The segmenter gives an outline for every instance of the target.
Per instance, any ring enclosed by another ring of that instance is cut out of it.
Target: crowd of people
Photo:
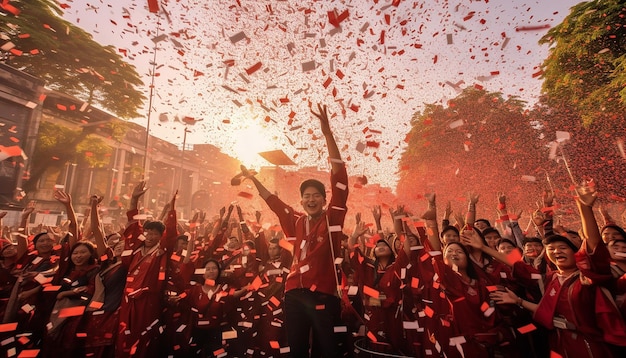
[[[248,218],[239,206],[226,205],[214,217],[199,210],[185,226],[177,222],[176,192],[157,219],[146,221],[139,204],[148,187],[141,181],[133,189],[125,228],[118,230],[102,224],[98,209],[103,197],[91,196],[90,216],[80,224],[75,216],[71,196],[59,189],[53,196],[67,208],[68,225],[30,233],[27,223],[33,207],[23,210],[21,228],[4,232],[0,248],[0,349],[5,356],[78,357],[341,357],[346,356],[431,357],[626,357],[626,274],[626,231],[602,209],[604,223],[600,226],[594,213],[598,191],[588,182],[575,189],[574,198],[582,227],[566,229],[554,224],[555,198],[550,191],[542,196],[543,207],[533,214],[534,232],[524,233],[517,221],[519,214],[508,212],[505,194],[498,196],[496,221],[476,218],[479,195],[470,195],[466,215],[457,215],[451,224],[449,203],[440,221],[434,193],[425,195],[429,208],[421,215],[414,215],[401,206],[388,210],[395,227],[383,229],[381,206],[373,205],[370,220],[356,212],[354,227],[344,227],[349,189],[345,165],[330,128],[326,107],[318,105],[317,117],[326,141],[331,166],[329,198],[324,184],[311,178],[300,185],[302,212],[283,202],[242,165],[240,177],[251,181],[276,217],[279,225],[264,230],[259,212]]]

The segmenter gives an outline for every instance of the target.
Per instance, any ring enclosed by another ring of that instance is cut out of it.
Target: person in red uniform
[[[172,198],[166,224],[157,221],[147,222],[142,226],[139,221],[133,218],[138,214],[138,202],[147,189],[143,180],[133,190],[130,209],[127,213],[129,223],[123,235],[125,242],[125,249],[122,255],[122,264],[127,270],[126,285],[120,308],[119,323],[116,345],[116,357],[151,357],[157,355],[160,320],[166,275],[167,258],[173,253],[176,244],[177,228],[175,205],[176,193]]]
[[[74,314],[67,317],[63,316],[64,310],[86,307],[95,291],[95,277],[100,269],[96,261],[96,249],[90,241],[79,241],[70,246],[66,241],[63,245],[59,268],[52,281],[52,286],[61,286],[54,298],[56,302],[47,325],[47,332],[44,338],[42,353],[44,357],[56,357],[60,356],[77,357],[84,356],[84,339],[76,338],[82,318],[82,314]]]
[[[331,166],[331,199],[327,203],[325,185],[316,179],[305,180],[300,186],[301,204],[305,213],[298,212],[271,193],[242,165],[242,174],[253,181],[260,195],[278,217],[286,237],[294,239],[294,257],[290,272],[285,283],[285,306],[286,326],[291,355],[295,357],[308,357],[310,348],[309,336],[312,331],[314,347],[324,357],[338,357],[345,348],[340,346],[346,339],[335,331],[346,331],[336,326],[342,326],[340,319],[341,310],[337,287],[338,281],[335,258],[340,251],[342,228],[347,209],[348,185],[347,173],[331,130],[326,106],[318,105],[318,113],[311,111],[320,121],[320,125],[328,148]]]
[[[548,259],[556,265],[557,270],[549,273],[546,278],[544,295],[537,305],[518,297],[510,291],[492,293],[492,297],[499,303],[512,303],[517,304],[531,311],[536,322],[550,329],[550,350],[563,357],[613,357],[611,345],[622,347],[626,345],[626,326],[617,309],[602,289],[604,285],[610,284],[613,279],[610,268],[609,252],[601,238],[600,232],[595,221],[592,207],[596,197],[594,186],[578,187],[576,202],[581,216],[584,233],[586,237],[580,249],[567,237],[556,235],[548,236],[544,241]]]

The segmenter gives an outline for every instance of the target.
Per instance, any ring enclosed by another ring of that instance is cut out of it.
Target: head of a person
[[[626,238],[624,238],[620,235],[613,235],[607,244],[607,247],[611,256],[611,259],[616,262],[626,262]]]
[[[234,251],[240,248],[241,248],[241,243],[238,237],[236,236],[232,236],[228,238],[226,245],[226,249],[229,251]]]
[[[125,241],[121,240],[121,235],[118,233],[112,233],[107,236],[106,239],[107,246],[112,249],[112,250],[114,257],[121,257],[122,254],[124,250],[124,242]]]
[[[459,242],[452,242],[449,244],[444,246],[444,263],[449,266],[454,270],[458,272],[466,272],[469,277],[474,279],[478,277],[470,261],[469,257],[469,252],[465,246]]]
[[[607,244],[613,240],[626,240],[626,233],[622,227],[616,225],[610,224],[605,226],[601,229],[601,233],[603,241]]]
[[[483,235],[488,246],[493,249],[496,249],[497,245],[497,244],[500,240],[502,238],[500,232],[496,229],[492,227],[489,227],[482,230],[482,235]]]
[[[420,245],[420,243],[419,239],[415,234],[411,233],[407,233],[404,245],[409,245],[409,247],[415,247]]]
[[[483,231],[488,228],[490,228],[492,227],[490,223],[487,219],[477,219],[476,221],[475,219],[474,226],[475,228],[482,232]]]
[[[566,230],[563,236],[566,236],[575,246],[580,247],[582,244],[582,239],[579,232],[572,230]]]
[[[205,283],[210,285],[215,284],[218,280],[221,274],[221,269],[220,265],[218,261],[214,259],[210,259],[205,262],[204,267],[205,271],[203,275],[204,281],[205,279]]]
[[[544,239],[543,243],[546,249],[546,253],[549,260],[556,265],[559,270],[570,270],[576,268],[576,263],[575,254],[579,248],[567,237],[559,235],[552,235]]]
[[[0,259],[11,258],[12,258],[16,257],[18,252],[17,250],[17,246],[7,239],[3,238],[1,239],[0,240]]]
[[[312,217],[317,217],[321,215],[326,205],[326,193],[324,184],[318,180],[312,179],[308,179],[301,183],[300,187],[301,199],[301,204],[305,212]]]
[[[446,245],[453,242],[460,242],[460,233],[458,229],[454,226],[449,226],[445,227],[440,234],[442,243]]]
[[[509,239],[505,238],[501,238],[498,242],[496,247],[497,251],[506,254],[504,255],[508,255],[514,250],[518,250],[521,256],[521,250],[516,246],[514,242]]]
[[[279,244],[279,240],[275,238],[274,238],[269,241],[268,248],[268,254],[270,259],[275,260],[280,258],[281,256],[281,248]]]
[[[53,235],[46,232],[43,232],[36,235],[33,239],[33,244],[35,248],[39,254],[47,254],[51,253],[55,244],[55,239],[54,241]]]
[[[178,252],[182,252],[182,250],[186,249],[189,239],[187,235],[179,235],[177,238],[177,246],[176,251]]]
[[[255,250],[255,246],[254,242],[250,240],[245,240],[242,247],[242,255],[244,256],[248,256],[249,254]]]
[[[543,250],[544,246],[541,239],[537,237],[531,237],[523,239],[523,255],[528,258],[533,259],[539,257],[539,256]]]
[[[82,267],[95,264],[96,260],[96,250],[95,246],[91,242],[82,240],[76,243],[71,247],[70,253],[71,261],[74,267]]]
[[[380,261],[382,259],[388,259],[390,263],[395,261],[395,256],[391,246],[385,239],[379,239],[376,243],[375,248],[374,246],[373,254],[376,260]]]
[[[144,239],[144,247],[151,248],[159,244],[161,238],[165,230],[165,226],[162,222],[158,221],[148,221],[143,225],[145,241]]]

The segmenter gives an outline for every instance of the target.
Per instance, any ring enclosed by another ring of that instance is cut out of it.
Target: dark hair
[[[443,240],[443,234],[444,236],[445,232],[450,231],[450,230],[455,232],[456,234],[460,236],[460,232],[459,229],[454,226],[450,225],[449,225],[445,227],[444,227],[440,234],[440,236]]]
[[[311,187],[315,188],[326,200],[326,191],[325,187],[323,183],[315,179],[309,179],[304,181],[303,181],[300,186],[300,192],[302,197],[304,193],[304,192],[307,188]]]
[[[540,238],[536,237],[525,237],[522,242],[523,247],[524,246],[528,243],[534,242],[536,243],[543,244],[542,240]]]
[[[502,238],[497,242],[496,247],[497,248],[503,243],[508,243],[514,247],[514,248],[518,248],[516,244],[511,240],[507,238]]]
[[[221,265],[220,265],[219,261],[213,258],[208,258],[210,259],[205,260],[202,267],[205,268],[208,263],[213,262],[216,264],[218,271],[218,275],[216,280],[215,280],[216,282],[220,280],[222,271]]]
[[[161,235],[164,233],[165,229],[165,225],[160,221],[149,221],[145,223],[144,223],[143,227],[144,231],[147,230],[154,230],[158,231]]]
[[[374,265],[374,280],[373,284],[375,288],[384,275],[384,273],[380,274],[378,272],[378,266],[379,261],[377,256],[376,258],[376,251],[374,247],[373,253],[375,258]],[[391,264],[396,261],[395,260],[395,256],[393,248],[390,245],[387,241],[383,239],[379,239],[378,241],[377,239],[376,245],[381,242],[385,244],[390,250],[391,255],[389,264]]]
[[[36,245],[36,243],[42,236],[47,235],[48,235],[48,232],[41,232],[34,236],[33,241],[33,245]]]
[[[70,267],[74,267],[74,265],[72,261],[71,260],[71,256],[74,250],[81,245],[87,247],[87,248],[90,253],[90,257],[87,263],[88,265],[92,265],[96,263],[96,259],[97,255],[95,246],[92,242],[84,240],[80,240],[82,241],[78,241],[71,247],[70,252]]]
[[[554,242],[562,242],[566,243],[575,253],[580,249],[575,244],[566,237],[565,236],[557,235],[552,235],[550,236],[549,236],[543,240],[543,244],[546,245],[550,244]]]
[[[486,219],[481,219],[483,218],[479,219],[478,219],[474,221],[474,226],[476,222],[483,222],[490,228],[492,227],[491,223]]]
[[[492,227],[489,227],[487,228],[481,232],[483,236],[483,237],[490,233],[497,233],[499,237],[502,237],[500,233],[497,229]]]
[[[611,224],[607,225],[605,225],[601,230],[600,232],[602,233],[606,228],[611,228],[617,231],[622,237],[622,239],[621,240],[617,239],[618,240],[611,240],[614,241],[626,241],[626,231],[621,227],[617,225]]]
[[[184,240],[182,241],[188,242],[189,238],[187,235],[180,235],[177,237],[177,241],[180,240]]]
[[[444,258],[445,256],[445,250],[451,245],[456,245],[460,247],[465,254],[466,255],[467,265],[466,271],[468,275],[470,278],[478,280],[479,278],[478,274],[470,257],[470,255],[468,249],[462,243],[458,242],[451,242],[445,246],[444,249]]]

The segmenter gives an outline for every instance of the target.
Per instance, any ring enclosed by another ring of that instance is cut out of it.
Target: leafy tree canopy
[[[423,112],[415,114],[412,119],[412,128],[409,134],[407,147],[400,160],[401,172],[398,188],[398,197],[414,199],[420,194],[434,190],[441,197],[448,200],[457,199],[464,202],[467,191],[474,191],[495,198],[497,192],[508,190],[512,196],[534,190],[541,190],[534,182],[522,180],[522,176],[533,176],[537,170],[539,158],[543,156],[539,141],[539,131],[533,127],[524,109],[525,103],[515,98],[504,99],[500,94],[469,88],[447,103],[447,107],[436,104],[428,104]]]
[[[623,0],[598,0],[581,3],[571,8],[571,12],[559,25],[549,30],[539,43],[551,45],[549,57],[543,62],[543,91],[546,95],[545,99],[551,104],[558,102],[570,102],[579,115],[585,125],[604,132],[617,130],[616,125],[624,122],[626,110],[626,8]]]
[[[1,54],[7,64],[46,81],[47,86],[108,110],[122,118],[135,118],[139,116],[137,109],[141,107],[145,97],[137,87],[144,85],[134,67],[124,61],[113,46],[103,46],[94,41],[91,35],[61,18],[62,12],[55,0],[31,0],[14,3],[20,10],[19,16],[6,15],[0,25],[0,36],[15,45]]]

